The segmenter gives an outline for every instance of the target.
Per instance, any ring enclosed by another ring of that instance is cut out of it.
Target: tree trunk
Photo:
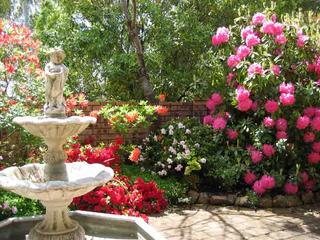
[[[132,8],[133,14],[132,12],[133,17],[130,16],[129,9],[128,5],[130,0],[122,0],[123,7],[123,11],[125,18],[126,24],[128,29],[129,35],[130,40],[135,50],[139,67],[139,81],[142,87],[144,95],[147,99],[149,102],[154,103],[156,102],[155,95],[154,97],[153,87],[151,83],[150,84],[150,79],[145,65],[143,49],[136,25],[136,0],[132,0]]]

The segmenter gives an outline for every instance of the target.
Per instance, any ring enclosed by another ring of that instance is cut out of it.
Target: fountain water
[[[46,208],[46,214],[43,221],[37,224],[29,233],[28,240],[81,240],[85,239],[85,233],[83,228],[75,221],[70,218],[68,212],[68,206],[74,197],[82,195],[105,183],[111,179],[114,174],[112,169],[99,164],[88,164],[84,162],[68,163],[64,163],[66,156],[63,147],[67,137],[78,134],[84,130],[90,124],[94,124],[97,120],[92,117],[65,117],[65,101],[63,97],[63,88],[68,75],[68,69],[63,63],[65,56],[63,49],[55,48],[50,53],[50,62],[46,64],[45,70],[46,84],[46,102],[44,108],[44,116],[40,117],[17,117],[13,121],[23,127],[32,134],[43,138],[48,148],[44,158],[45,164],[30,164],[20,167],[10,167],[0,172],[0,187],[11,191],[28,198],[40,200]]]

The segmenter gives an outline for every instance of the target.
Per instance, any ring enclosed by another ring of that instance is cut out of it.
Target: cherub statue
[[[45,69],[45,77],[46,81],[45,86],[45,99],[44,112],[46,116],[51,117],[65,117],[65,100],[63,96],[64,85],[67,79],[69,70],[66,66],[62,63],[65,58],[65,52],[60,48],[52,48],[49,53],[50,58],[50,62],[46,64]]]

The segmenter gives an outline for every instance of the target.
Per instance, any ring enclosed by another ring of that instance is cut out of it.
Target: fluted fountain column
[[[32,229],[29,234],[28,240],[85,240],[85,233],[82,227],[75,221],[70,218],[68,214],[68,206],[70,203],[70,201],[66,200],[63,201],[51,202],[42,201],[42,204],[46,207],[46,211],[45,218],[42,222],[38,223],[35,228]]]

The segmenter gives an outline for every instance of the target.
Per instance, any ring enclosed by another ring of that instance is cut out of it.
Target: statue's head
[[[55,48],[50,49],[49,53],[50,61],[51,62],[55,64],[60,64],[62,63],[66,56],[64,50],[60,49],[62,48],[55,47]]]

